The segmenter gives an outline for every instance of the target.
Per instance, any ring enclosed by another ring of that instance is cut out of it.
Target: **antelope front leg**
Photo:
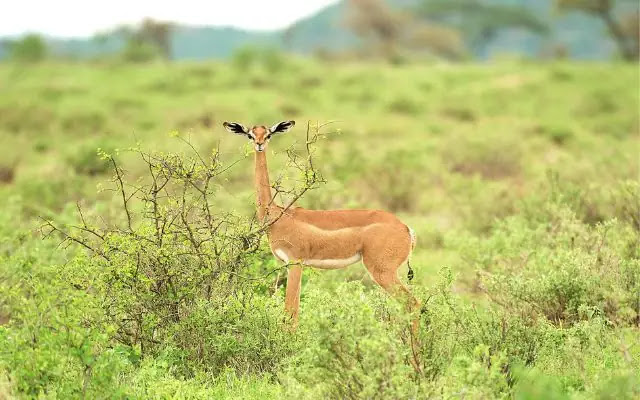
[[[286,292],[285,303],[285,310],[290,316],[294,328],[297,326],[299,309],[301,286],[302,270],[302,266],[298,264],[290,267],[288,272]]]

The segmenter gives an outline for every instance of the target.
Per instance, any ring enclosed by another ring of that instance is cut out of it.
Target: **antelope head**
[[[233,122],[224,122],[223,125],[227,131],[238,135],[245,136],[254,143],[254,147],[257,152],[263,152],[266,148],[267,144],[273,135],[274,135],[286,132],[295,126],[295,121],[289,120],[291,121],[282,121],[268,129],[264,126],[253,126],[253,128],[248,129],[241,124]]]

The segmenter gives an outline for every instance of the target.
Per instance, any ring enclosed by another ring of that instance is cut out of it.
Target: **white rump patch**
[[[417,239],[415,231],[410,227],[406,227],[408,228],[411,241],[411,248],[415,247]]]
[[[348,258],[342,259],[314,259],[304,260],[303,264],[318,268],[333,269],[338,269],[346,267],[355,263],[361,260],[361,253],[357,253],[353,256]]]
[[[289,258],[287,254],[281,249],[278,248],[273,251],[275,256],[285,263],[287,263],[289,262]]]

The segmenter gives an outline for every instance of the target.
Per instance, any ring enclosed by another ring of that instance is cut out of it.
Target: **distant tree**
[[[457,29],[462,32],[467,41],[473,49],[481,51],[492,41],[500,30],[508,28],[520,28],[538,34],[546,34],[549,28],[546,22],[535,15],[524,6],[492,4],[476,0],[423,0],[417,8],[417,14],[430,21],[437,21]]]
[[[156,21],[152,19],[146,18],[136,27],[126,26],[120,26],[113,31],[113,34],[118,35],[124,38],[126,43],[123,53],[123,57],[128,61],[141,62],[159,58],[171,59],[171,33],[173,29],[173,24],[166,22]]]
[[[110,32],[101,32],[94,34],[91,39],[93,42],[101,46],[108,42],[110,36]]]
[[[640,10],[636,10],[635,12],[628,13],[621,18],[621,24],[626,37],[628,38],[629,44],[635,51],[635,59],[639,59],[640,47]]]
[[[389,59],[395,59],[402,48],[408,48],[421,50],[426,49],[440,56],[453,59],[460,58],[464,52],[464,47],[458,32],[450,28],[432,23],[428,24],[415,18],[412,14],[404,10],[393,9],[384,0],[349,0],[347,14],[345,22],[350,29],[369,45],[369,51],[374,55],[381,55]]]
[[[294,42],[295,37],[298,24],[294,23],[285,29],[282,34],[282,38],[283,44],[286,49],[291,49]]]
[[[8,41],[9,54],[10,58],[17,61],[26,62],[36,62],[41,61],[46,57],[48,52],[46,42],[40,35],[34,34],[28,34],[20,39]]]
[[[450,28],[443,25],[421,23],[423,24],[416,24],[412,30],[408,39],[408,47],[416,49],[422,49],[426,48],[436,54],[448,59],[457,60],[465,57],[466,51],[465,45],[459,31]]]
[[[129,38],[126,43],[124,49],[122,53],[122,57],[127,61],[134,62],[145,62],[149,61],[156,60],[161,56],[158,48],[155,46],[144,41],[139,40],[135,38]]]
[[[623,58],[631,61],[638,60],[640,54],[638,33],[638,10],[619,19],[614,16],[614,9],[617,3],[615,0],[556,0],[556,4],[560,10],[571,11],[580,11],[600,18],[606,25],[611,36],[615,41]]]
[[[142,22],[140,27],[136,33],[141,41],[156,46],[165,59],[171,59],[171,33],[174,26],[169,22],[157,21],[146,17]]]
[[[373,51],[378,52],[389,59],[395,56],[398,44],[402,34],[402,28],[406,21],[406,17],[399,12],[390,8],[383,0],[349,0],[346,20],[347,26],[353,30],[360,37],[371,45]]]

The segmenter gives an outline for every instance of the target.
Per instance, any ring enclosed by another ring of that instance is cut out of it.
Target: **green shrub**
[[[115,191],[123,200],[122,221],[116,220],[114,225],[96,225],[82,215],[81,228],[60,228],[51,223],[47,224],[54,234],[60,234],[62,238],[80,244],[91,251],[90,257],[80,257],[70,263],[65,271],[67,280],[77,287],[92,288],[93,296],[102,304],[107,304],[104,317],[115,327],[114,338],[128,346],[139,346],[143,354],[156,352],[171,334],[173,326],[190,317],[197,307],[249,293],[256,286],[242,281],[240,269],[253,265],[263,231],[251,228],[251,221],[229,214],[214,214],[210,203],[215,195],[215,178],[223,166],[213,157],[207,164],[198,157],[183,159],[177,155],[139,153],[143,160],[148,163],[150,174],[147,180],[129,184],[125,182],[126,177],[111,155],[103,153],[101,159],[113,166]],[[191,346],[191,342],[180,342]]]
[[[614,204],[616,217],[632,226],[636,231],[640,233],[640,182],[636,181],[625,181],[620,184],[613,191]],[[636,251],[636,258],[640,258]],[[639,251],[639,246],[635,249]]]
[[[14,165],[1,165],[0,163],[0,184],[8,184],[14,181],[15,173],[16,166]]]
[[[23,206],[20,210],[28,217],[45,217],[55,214],[64,209],[67,204],[80,198],[81,189],[82,182],[75,177],[56,177],[54,178],[42,177],[27,179],[20,179],[16,180],[15,185],[23,201]]]
[[[537,400],[542,398],[552,400],[568,400],[571,398],[566,392],[557,378],[543,374],[535,370],[521,370],[518,383],[515,388],[515,393],[514,398],[518,400]]]
[[[552,193],[552,199],[525,206],[525,211],[497,223],[488,238],[456,238],[457,246],[471,264],[480,271],[482,284],[486,292],[494,302],[515,313],[523,315],[539,315],[558,325],[572,324],[595,315],[606,316],[612,323],[627,325],[638,321],[637,293],[640,289],[640,261],[635,254],[629,255],[629,248],[638,244],[638,233],[630,226],[614,219],[593,226],[583,223],[569,207],[563,195]]]
[[[441,113],[445,116],[449,118],[463,122],[472,122],[476,120],[476,116],[473,110],[469,108],[459,107],[453,107],[447,108],[442,110]]]
[[[406,97],[398,97],[388,102],[387,109],[391,112],[402,114],[412,115],[418,113],[420,110],[420,105],[414,100],[410,98]]]
[[[0,369],[9,371],[16,392],[28,396],[55,396],[65,398],[107,396],[123,397],[129,391],[121,376],[130,375],[147,359],[165,360],[167,366],[161,374],[170,374],[179,379],[207,373],[212,377],[228,368],[234,368],[238,375],[273,373],[298,342],[287,328],[280,301],[270,297],[260,276],[265,273],[264,254],[259,248],[264,230],[253,220],[225,213],[213,213],[210,203],[216,188],[212,182],[223,168],[214,155],[206,163],[200,155],[183,158],[177,155],[140,153],[150,169],[149,180],[137,180],[130,185],[113,157],[105,153],[100,154],[113,165],[115,192],[125,198],[121,216],[96,224],[96,210],[81,210],[77,224],[63,225],[70,220],[68,213],[58,216],[57,222],[45,221],[42,231],[53,240],[35,241],[31,231],[0,230],[0,288],[3,294],[0,311],[9,318],[9,323],[0,327]],[[13,208],[1,214],[7,227],[14,225],[9,216],[16,212]],[[72,251],[55,251],[61,243],[80,245]]]
[[[39,62],[45,59],[47,55],[47,45],[43,37],[37,34],[28,34],[18,40],[9,41],[9,55],[12,60],[23,62]]]
[[[410,324],[413,316],[407,313],[403,305],[383,294],[376,288],[368,293],[358,282],[339,285],[336,295],[324,292],[309,291],[305,297],[304,308],[313,308],[316,313],[303,315],[300,327],[302,336],[307,338],[307,343],[281,378],[294,398],[425,398],[439,394],[453,395],[471,390],[475,395],[493,398],[508,395],[512,381],[510,369],[513,365],[523,364],[526,357],[534,358],[539,344],[540,327],[528,326],[517,318],[503,314],[500,318],[479,311],[474,307],[465,305],[451,293],[451,275],[445,273],[434,288],[422,294],[423,306],[415,354],[411,345]],[[534,356],[527,354],[532,348]]]
[[[183,351],[192,366],[217,376],[225,368],[230,368],[244,375],[274,373],[280,365],[297,347],[296,337],[287,330],[281,301],[274,298],[246,293],[242,293],[237,297],[225,298],[215,297],[208,300],[201,300],[194,305],[189,315],[178,323],[172,330],[172,338],[168,341]]]
[[[9,132],[20,133],[25,133],[35,138],[42,137],[40,136],[51,132],[52,122],[54,118],[54,114],[50,108],[46,106],[34,104],[16,103],[18,104],[0,105],[0,127]]]
[[[313,313],[302,313],[300,333],[306,342],[278,378],[286,388],[288,397],[302,398],[361,399],[455,397],[463,395],[473,398],[530,398],[544,389],[560,399],[571,393],[589,398],[599,392],[618,393],[604,382],[625,381],[639,377],[636,366],[640,365],[637,354],[627,361],[620,353],[618,339],[605,319],[593,315],[568,328],[556,326],[534,315],[519,315],[499,307],[482,308],[465,302],[451,292],[452,275],[445,273],[434,287],[420,294],[423,303],[416,352],[412,351],[409,334],[411,317],[400,303],[388,298],[377,289],[369,292],[357,282],[338,285],[335,294],[307,288],[302,309],[313,309]],[[624,394],[634,393],[635,386],[625,382]]]
[[[220,375],[200,374],[190,379],[177,377],[171,372],[171,368],[168,362],[161,358],[144,360],[134,373],[126,375],[121,381],[128,389],[118,397],[153,399],[219,399],[276,400],[282,398],[281,388],[269,380],[269,376],[259,377],[253,376],[249,377],[239,376],[231,369],[224,370]]]
[[[64,397],[78,397],[88,389],[90,381],[98,393],[110,385],[119,369],[113,367],[113,358],[108,349],[103,325],[87,326],[87,319],[94,321],[99,313],[88,294],[69,285],[60,275],[61,264],[65,258],[65,252],[57,250],[57,243],[39,240],[30,229],[11,229],[15,224],[10,217],[22,213],[18,202],[12,201],[0,216],[5,231],[0,230],[0,290],[3,294],[0,307],[8,312],[9,323],[0,327],[0,370],[7,370],[15,392],[30,397],[45,395]]]
[[[640,395],[640,377],[637,372],[635,373],[621,373],[600,383],[596,397],[603,400],[616,400],[621,399],[628,400],[637,399]]]
[[[534,132],[542,135],[546,137],[553,142],[559,145],[563,145],[575,136],[573,128],[567,123],[562,123],[554,122],[552,123],[548,123],[542,126],[539,126],[535,128]]]
[[[64,132],[69,132],[78,135],[87,136],[91,136],[102,133],[107,122],[108,117],[104,114],[103,110],[91,110],[75,111],[74,112],[64,117],[61,122],[61,127]]]
[[[444,163],[448,165],[451,171],[467,176],[478,175],[487,180],[497,180],[516,177],[521,173],[522,146],[506,131],[502,136],[495,133],[481,137],[477,136],[470,138],[455,138],[443,149],[444,157]]]
[[[279,49],[270,46],[262,47],[246,46],[235,50],[232,56],[232,63],[234,67],[241,71],[246,71],[254,69],[256,66],[264,68],[269,74],[277,73],[286,67],[286,59]]]
[[[282,267],[261,261],[267,257],[261,246],[265,230],[255,219],[224,212],[215,212],[212,203],[218,188],[217,181],[226,169],[214,152],[207,159],[200,154],[146,153],[138,149],[129,149],[147,164],[149,175],[131,182],[112,155],[101,151],[100,156],[113,167],[112,189],[122,201],[120,216],[99,219],[96,210],[79,210],[79,222],[67,225],[60,222],[46,221],[43,228],[47,235],[85,250],[59,268],[48,286],[60,287],[59,293],[69,293],[68,302],[81,301],[84,306],[73,311],[83,316],[82,326],[86,335],[101,335],[74,339],[72,344],[62,342],[54,356],[80,365],[85,377],[80,380],[95,385],[112,380],[114,375],[100,375],[97,369],[102,363],[126,361],[123,370],[145,358],[163,357],[170,365],[171,372],[177,376],[192,377],[197,373],[217,374],[229,367],[241,375],[273,373],[297,344],[296,337],[288,331],[280,301],[270,297],[263,277]],[[45,390],[51,383],[71,378],[21,378],[25,385],[20,391]],[[316,175],[301,166],[305,184],[298,182],[291,193],[299,196],[315,184]],[[29,336],[18,336],[25,343],[13,343],[14,356],[35,359],[25,348]],[[68,304],[61,304],[55,312],[67,312]],[[78,370],[66,365],[65,369],[78,375]],[[113,354],[107,348],[122,349],[121,353]],[[37,279],[33,283],[46,288],[45,283]],[[39,368],[49,374],[56,371]],[[85,376],[93,370],[97,375]]]
[[[142,63],[160,59],[162,55],[160,49],[154,45],[140,40],[132,39],[127,41],[126,45],[121,55],[122,59],[127,62],[137,62]]]
[[[488,181],[476,175],[468,176],[453,174],[446,182],[448,191],[451,198],[448,202],[452,212],[459,220],[457,224],[475,234],[488,232],[497,221],[515,213],[518,195],[509,183],[504,181]]]
[[[415,210],[417,207],[415,195],[415,188],[424,183],[424,174],[420,174],[416,173],[416,169],[420,164],[421,155],[413,151],[400,150],[387,153],[382,160],[366,169],[365,180],[367,187],[371,192],[372,197],[382,204],[384,208],[394,212]],[[362,156],[350,158],[348,165],[358,164]],[[390,168],[389,165],[394,165],[394,168]]]
[[[316,291],[307,291],[302,309],[312,309],[314,313],[301,313],[300,334],[308,340],[308,344],[301,349],[292,365],[281,379],[287,388],[289,398],[411,398],[422,389],[412,377],[413,369],[409,361],[411,355],[407,332],[408,322],[399,309],[398,304],[389,303],[378,291],[366,294],[361,284],[354,283],[340,285],[335,294]]]
[[[91,141],[71,150],[67,154],[67,161],[76,173],[82,175],[94,176],[108,172],[112,166],[107,158],[100,157],[99,152],[101,150],[109,152],[113,152],[113,146],[102,140],[97,141]]]
[[[504,372],[507,367],[506,360],[502,353],[494,354],[491,353],[488,346],[484,345],[479,345],[475,348],[472,356],[459,356],[454,359],[448,372],[439,383],[447,388],[449,395],[456,395],[473,398],[489,398],[493,399],[508,398],[509,388],[509,383]]]
[[[233,52],[232,58],[232,63],[235,68],[241,71],[246,71],[251,68],[253,64],[257,62],[259,58],[259,52],[255,48],[251,47],[244,47]]]

